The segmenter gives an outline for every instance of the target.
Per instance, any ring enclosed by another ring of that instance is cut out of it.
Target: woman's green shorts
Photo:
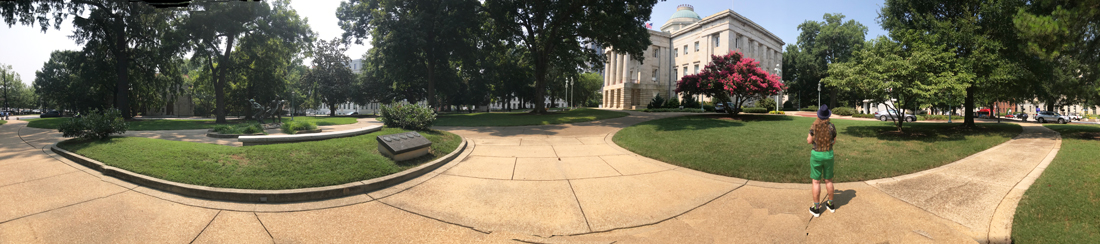
[[[821,180],[826,179],[831,180],[833,177],[834,155],[834,151],[819,152],[811,149],[811,158],[810,162],[811,174],[810,173],[811,179],[817,180]]]

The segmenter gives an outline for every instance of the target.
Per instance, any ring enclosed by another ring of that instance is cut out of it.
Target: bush
[[[707,112],[715,112],[715,106],[713,105],[703,105],[703,109]]]
[[[663,98],[658,94],[650,100],[652,101],[647,105],[646,109],[660,108],[664,106],[665,102]]]
[[[832,109],[832,113],[837,115],[844,116],[851,116],[857,113],[855,109],[850,107],[837,107],[839,108],[834,108]]]
[[[800,109],[802,110],[800,111],[807,111],[814,112],[818,110],[818,106],[809,106],[805,108]]]
[[[770,111],[769,114],[785,114],[785,112],[783,111]]]
[[[393,128],[401,128],[411,130],[429,130],[436,119],[436,114],[427,106],[406,103],[405,102],[388,105],[383,105],[380,107],[381,113],[381,119],[385,126]]]
[[[852,117],[855,118],[869,118],[873,119],[874,117],[874,115],[872,114],[853,114]]]
[[[112,109],[101,110],[94,110],[80,118],[70,118],[69,121],[63,122],[59,127],[59,132],[63,133],[63,137],[76,137],[88,139],[104,139],[108,137],[112,134],[124,134],[128,128],[128,126],[121,116],[121,112],[117,109]]]
[[[929,120],[940,120],[945,121],[949,118],[945,115],[919,115],[917,116],[918,120],[926,121]],[[952,115],[951,118],[953,120],[960,120],[964,117],[957,115]]]
[[[314,122],[300,121],[289,121],[281,125],[281,132],[288,134],[295,134],[299,131],[310,130],[317,130],[317,126]]]
[[[683,109],[675,108],[658,108],[656,109],[645,109],[641,111],[644,112],[688,112],[697,113],[701,113],[704,111],[701,111],[697,108],[687,108]]]
[[[691,95],[687,95],[680,104],[682,106],[685,108],[700,108],[701,104],[697,101],[696,100],[695,96]]]
[[[757,102],[757,107],[765,108],[767,110],[772,111],[776,110],[776,102],[774,99],[770,98],[765,98]]]
[[[258,124],[249,124],[241,130],[242,134],[260,134],[265,133],[262,127]]]
[[[766,113],[770,112],[765,108],[755,107],[751,108],[744,108],[743,107],[742,112],[749,113]]]
[[[677,96],[672,96],[672,97],[668,99],[663,107],[664,108],[679,108],[680,104],[680,103]]]

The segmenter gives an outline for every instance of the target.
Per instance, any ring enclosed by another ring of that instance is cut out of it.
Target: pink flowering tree
[[[759,67],[759,62],[749,58],[744,58],[740,52],[730,52],[729,54],[720,56],[714,55],[711,60],[700,73],[683,77],[677,83],[676,93],[701,94],[713,97],[722,103],[729,104],[725,110],[731,116],[739,113],[744,102],[777,94],[784,89],[779,77],[766,71]]]

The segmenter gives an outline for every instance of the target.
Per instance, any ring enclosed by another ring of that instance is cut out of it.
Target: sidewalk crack
[[[592,232],[591,224],[589,222],[581,204],[579,201],[579,197],[576,195],[574,187],[572,185],[570,180],[567,180],[567,184],[568,183],[576,201],[584,219],[589,232]]]
[[[194,243],[201,234],[205,232],[205,231],[220,214],[222,211],[223,210],[219,210],[215,215],[208,223],[193,239],[190,243]]]
[[[253,212],[254,215],[257,220],[261,225],[264,229],[266,234],[267,233],[268,234],[272,241],[272,243],[275,243],[273,236],[270,232],[266,226],[258,216],[259,215],[255,213],[257,212]]]

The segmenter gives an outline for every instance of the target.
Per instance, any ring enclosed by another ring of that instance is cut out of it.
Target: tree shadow
[[[981,125],[971,128],[950,124],[914,124],[904,128],[900,133],[894,125],[868,126],[848,126],[843,129],[842,134],[854,137],[867,138],[875,138],[880,140],[893,141],[919,141],[923,142],[954,141],[965,140],[967,136],[990,136],[1008,132],[1014,129],[1008,125]]]
[[[786,116],[754,115],[736,115],[732,117],[725,114],[707,114],[703,115],[686,116],[678,118],[673,121],[665,120],[658,120],[654,122],[646,122],[657,125],[657,131],[701,130],[716,128],[733,127],[744,126],[746,122],[779,121],[787,121],[794,120],[790,117]]]

